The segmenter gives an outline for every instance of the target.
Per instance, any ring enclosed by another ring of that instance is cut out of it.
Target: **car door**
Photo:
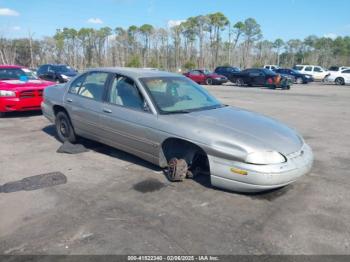
[[[343,73],[341,75],[344,77],[345,83],[349,84],[350,82],[350,69],[348,69],[341,72]]]
[[[105,103],[103,104],[101,120],[100,122],[102,131],[101,138],[105,144],[109,144],[147,160],[156,164],[158,163],[159,153],[159,149],[157,141],[157,136],[153,128],[156,126],[157,116],[152,113],[148,105],[138,86],[133,79],[116,73],[111,81],[108,95]]]
[[[100,141],[99,133],[101,133],[100,124],[100,116],[102,113],[103,104],[102,104],[106,89],[107,81],[110,74],[106,72],[89,72],[77,78],[71,85],[65,97],[65,106],[70,116],[73,125],[77,134],[89,138]]]
[[[192,70],[190,73],[191,77],[192,80],[198,83],[203,83],[204,79],[203,78],[204,74],[203,76],[202,73],[200,71],[196,70]]]
[[[48,67],[49,67],[48,65],[44,65],[40,67],[38,71],[38,77],[41,79],[47,80]]]
[[[323,68],[319,67],[320,66],[315,66],[313,69],[313,74],[316,79],[320,80],[324,79],[324,78],[326,74],[326,73]]]

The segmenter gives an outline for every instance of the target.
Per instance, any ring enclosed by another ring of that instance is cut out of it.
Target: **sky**
[[[127,28],[131,25],[140,25],[148,23],[156,27],[167,27],[191,16],[220,12],[227,16],[232,24],[250,17],[254,17],[261,26],[265,39],[272,40],[279,38],[286,40],[294,38],[302,39],[309,35],[325,36],[332,37],[350,35],[350,0],[55,0],[0,0],[0,35],[13,38],[28,36],[29,32],[36,38],[53,35],[57,29],[65,27],[76,28],[86,27],[99,28],[107,25],[112,28],[121,27]]]

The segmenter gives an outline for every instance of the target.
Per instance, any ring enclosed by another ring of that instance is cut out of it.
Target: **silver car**
[[[281,187],[291,183],[310,171],[313,161],[313,154],[311,149],[297,132],[277,121],[255,113],[222,104],[198,84],[181,75],[158,71],[126,68],[100,68],[90,70],[76,77],[69,83],[46,88],[42,105],[43,114],[56,125],[57,136],[62,141],[75,142],[78,136],[94,140],[128,152],[165,169],[169,179],[173,181],[180,181],[186,177],[191,177],[199,173],[209,174],[213,186],[229,190],[243,192],[256,192]]]

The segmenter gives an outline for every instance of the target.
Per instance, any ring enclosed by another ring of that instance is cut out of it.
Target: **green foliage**
[[[183,65],[183,69],[184,68],[188,70],[193,69],[196,67],[196,63],[193,61],[188,61]]]
[[[133,55],[130,59],[126,65],[128,67],[133,67],[138,68],[142,66],[141,64],[140,57],[137,55]]]

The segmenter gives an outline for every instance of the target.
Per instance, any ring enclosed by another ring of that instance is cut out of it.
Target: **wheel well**
[[[62,111],[66,113],[69,118],[69,116],[67,110],[63,107],[58,105],[54,105],[53,108],[53,109],[55,116],[59,113],[57,112],[62,112]]]
[[[202,148],[195,144],[191,142],[182,139],[176,138],[167,138],[162,144],[162,148],[163,154],[167,164],[169,160],[175,157],[179,159],[184,159],[187,163],[190,169],[195,167],[195,165],[200,165],[201,169],[209,171],[209,163],[208,158],[206,152]]]

